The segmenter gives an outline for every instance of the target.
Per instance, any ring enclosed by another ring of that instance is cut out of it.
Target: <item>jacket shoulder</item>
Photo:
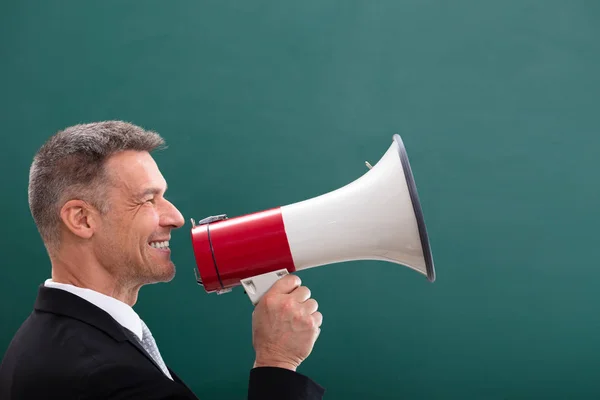
[[[4,355],[0,368],[0,398],[10,399],[9,393],[20,395],[16,398],[34,398],[44,393],[54,392],[64,394],[74,393],[89,371],[106,362],[107,352],[111,338],[102,332],[80,321],[59,315],[34,311],[23,323],[13,337]]]

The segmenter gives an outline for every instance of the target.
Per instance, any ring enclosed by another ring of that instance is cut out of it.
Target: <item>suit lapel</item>
[[[143,355],[155,365],[158,370],[162,373],[163,373],[162,369],[160,367],[157,363],[143,347],[137,336],[134,333],[123,327],[124,332],[127,338],[127,341],[131,344]]]
[[[139,341],[136,335],[132,332],[125,328],[124,327],[125,332],[128,337],[128,341],[135,347],[145,356],[163,373],[159,366],[151,356],[147,352]],[[183,386],[192,396],[196,397],[192,390],[187,386],[171,368],[167,366],[168,371],[173,379],[173,381]]]

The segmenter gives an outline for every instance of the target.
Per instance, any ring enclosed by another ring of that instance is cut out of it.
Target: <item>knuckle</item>
[[[294,313],[293,317],[293,322],[299,324],[303,324],[305,323],[305,319],[304,316],[298,313]]]
[[[288,298],[283,302],[282,307],[284,311],[289,312],[293,310],[295,305],[294,299]]]
[[[263,298],[263,302],[266,307],[266,308],[271,309],[275,307],[277,302],[277,300],[275,296],[270,294],[266,294]]]

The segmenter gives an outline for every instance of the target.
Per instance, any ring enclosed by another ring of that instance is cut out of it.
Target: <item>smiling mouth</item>
[[[149,243],[149,246],[156,249],[169,250],[169,241],[155,241]]]

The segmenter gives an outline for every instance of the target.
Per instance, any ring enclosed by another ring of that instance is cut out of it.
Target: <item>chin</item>
[[[159,282],[169,282],[174,279],[176,271],[175,265],[172,262],[168,264],[170,265],[164,266],[161,268],[161,272],[157,278],[160,278]]]
[[[147,279],[149,283],[153,283],[170,282],[175,276],[175,267],[173,263],[169,263],[168,265],[155,265],[150,268],[147,272]]]

